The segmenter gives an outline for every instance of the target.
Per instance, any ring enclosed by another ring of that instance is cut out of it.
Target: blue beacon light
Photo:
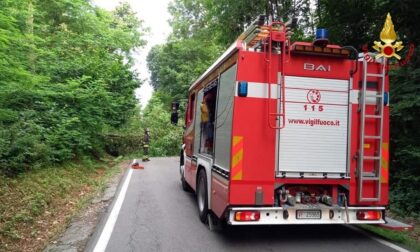
[[[328,43],[329,42],[328,37],[328,30],[324,28],[318,28],[316,31],[316,35],[314,43],[313,41],[314,46],[318,46],[325,47]]]

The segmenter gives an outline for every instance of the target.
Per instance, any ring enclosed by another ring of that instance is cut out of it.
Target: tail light
[[[373,210],[366,210],[364,211],[357,211],[357,219],[360,220],[377,220],[381,219],[382,215],[381,211]]]
[[[260,217],[260,212],[258,211],[237,211],[239,212],[235,212],[235,221],[259,221]]]

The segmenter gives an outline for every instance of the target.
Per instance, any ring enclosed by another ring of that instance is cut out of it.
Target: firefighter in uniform
[[[149,158],[148,154],[150,139],[150,134],[148,129],[145,129],[145,132],[143,138],[143,161],[150,161]]]
[[[172,103],[172,107],[171,118],[171,122],[173,125],[177,125],[178,121],[178,116],[179,102],[175,102],[177,101],[173,102]]]
[[[178,112],[174,106],[172,109],[171,118],[171,122],[173,125],[177,125],[178,121]]]

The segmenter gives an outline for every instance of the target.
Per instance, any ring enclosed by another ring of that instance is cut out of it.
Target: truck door
[[[194,189],[195,189],[196,182],[197,162],[197,155],[199,151],[200,143],[200,137],[201,127],[200,129],[201,116],[200,105],[203,99],[203,92],[204,91],[200,90],[197,97],[197,101],[195,104],[194,124],[194,135],[193,146],[191,164],[186,166],[185,174],[185,178],[189,185]]]

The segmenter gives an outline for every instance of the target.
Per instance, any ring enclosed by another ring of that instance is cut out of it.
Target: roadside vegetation
[[[415,251],[420,251],[420,241],[419,243],[420,237],[420,227],[418,226],[419,222],[417,220],[416,222],[412,222],[412,224],[418,224],[414,227],[414,231],[399,231],[389,230],[374,226],[370,225],[362,225],[361,227],[366,230],[378,236],[380,236],[386,239],[387,240],[401,244],[403,244],[407,247],[411,248]]]
[[[39,251],[59,231],[65,227],[69,219],[91,196],[102,188],[105,179],[114,172],[112,159],[107,158],[106,147],[110,145],[108,136],[127,123],[137,111],[134,90],[142,83],[133,69],[132,51],[141,49],[145,44],[143,36],[147,31],[136,17],[128,4],[121,4],[112,12],[95,7],[88,0],[1,0],[0,5],[0,251]]]
[[[71,218],[99,192],[104,189],[108,178],[122,171],[121,165],[116,165],[120,162],[109,158],[102,160],[95,160],[85,157],[80,160],[63,165],[32,170],[12,178],[0,176],[0,251],[41,251],[55,235],[66,227]]]
[[[142,38],[145,31],[140,20],[136,18],[128,4],[122,4],[111,12],[92,6],[88,0],[69,1],[65,0],[50,1],[44,0],[5,0],[0,2],[0,173],[11,176],[37,168],[47,167],[53,164],[61,164],[84,155],[102,156],[105,144],[103,132],[112,130],[124,125],[134,113],[137,101],[134,96],[134,89],[141,85],[136,73],[132,71],[133,61],[130,52],[146,44]]]
[[[182,117],[179,121],[177,126],[170,123],[170,106],[163,103],[159,92],[155,92],[145,109],[141,111],[138,109],[136,113],[121,127],[117,130],[113,130],[112,133],[106,133],[105,136],[107,139],[106,144],[107,152],[113,154],[114,156],[121,155],[137,158],[141,158],[143,154],[143,147],[142,143],[145,128],[150,130],[150,142],[149,155],[154,157],[169,156],[178,156],[181,149],[181,142],[183,129],[182,126]]]

